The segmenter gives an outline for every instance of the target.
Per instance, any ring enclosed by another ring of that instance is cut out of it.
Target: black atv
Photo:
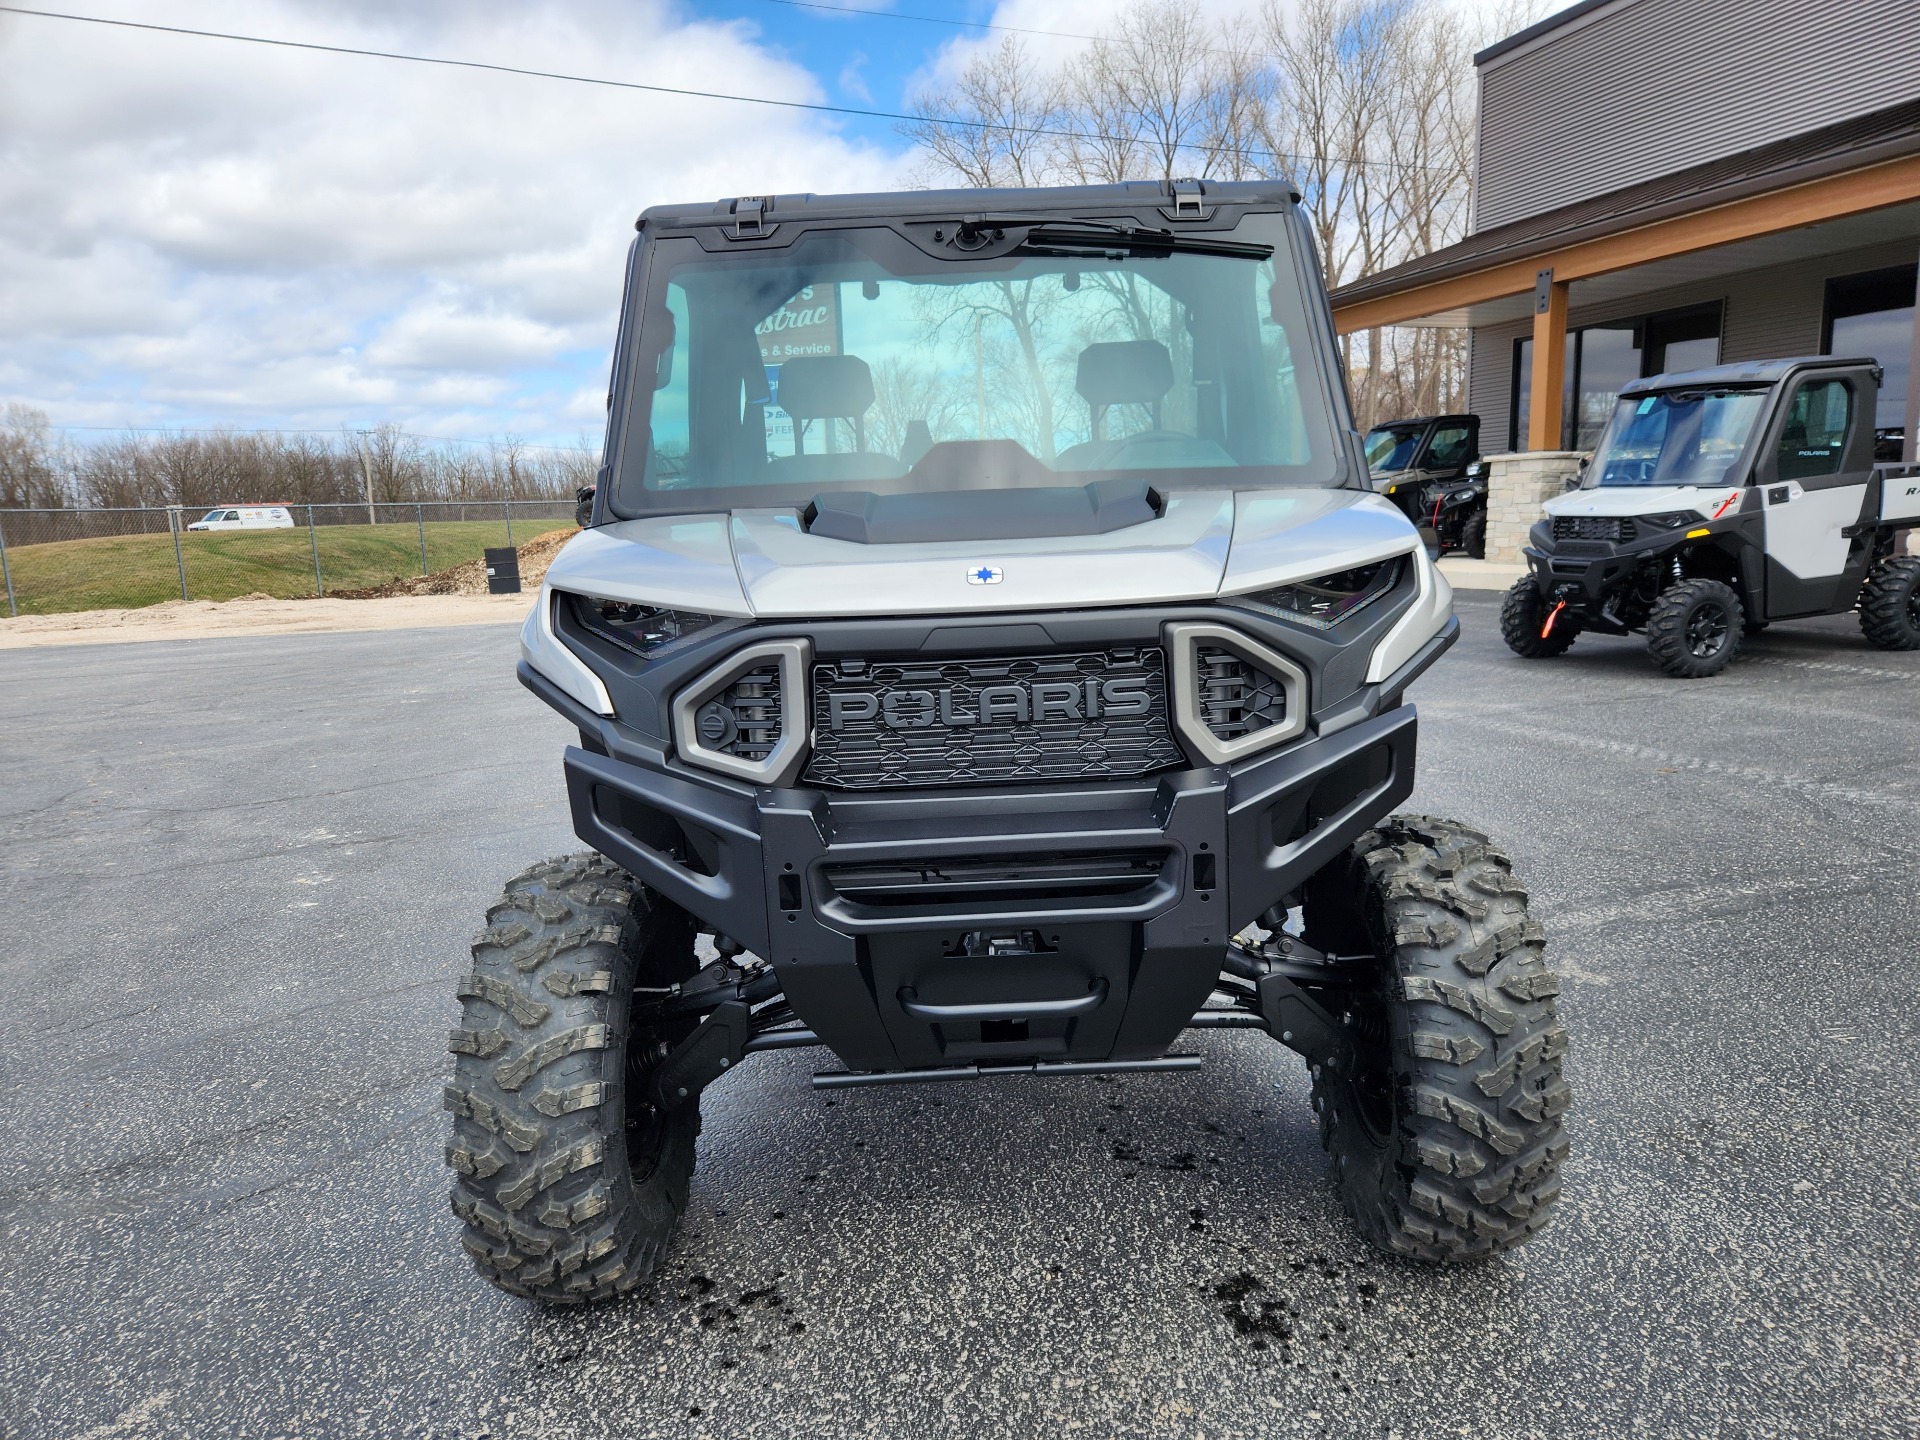
[[[1452,414],[1389,422],[1372,428],[1365,438],[1366,457],[1376,491],[1394,501],[1420,531],[1431,553],[1463,552],[1475,560],[1485,556],[1488,487],[1485,467],[1478,450],[1479,420],[1474,415]]]

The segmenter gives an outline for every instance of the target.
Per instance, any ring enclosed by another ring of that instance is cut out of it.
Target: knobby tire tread
[[[455,1174],[451,1206],[464,1225],[463,1244],[481,1275],[509,1293],[545,1302],[571,1305],[617,1295],[640,1285],[656,1268],[686,1203],[700,1122],[697,1098],[660,1118],[632,1088],[645,1067],[628,1070],[633,987],[670,985],[694,971],[693,930],[687,916],[606,859],[590,852],[539,862],[509,882],[472,946],[472,970],[459,986],[463,1018],[448,1040],[457,1060],[443,1103],[455,1118],[445,1157]]]
[[[1343,1201],[1371,1244],[1420,1262],[1457,1263],[1491,1257],[1527,1239],[1545,1226],[1560,1191],[1559,1171],[1569,1152],[1563,1119],[1573,1097],[1562,1070],[1568,1035],[1555,1013],[1558,981],[1545,962],[1543,930],[1528,914],[1528,897],[1507,856],[1477,830],[1432,816],[1394,816],[1358,839],[1345,860],[1311,881],[1305,898],[1308,944],[1346,954],[1357,945],[1381,958],[1386,1060],[1392,1079],[1392,1119],[1384,1131],[1367,1121],[1349,1077],[1317,1070],[1312,1098]]]
[[[1561,612],[1550,635],[1543,637],[1540,632],[1550,611],[1531,575],[1519,580],[1507,591],[1502,603],[1500,618],[1502,638],[1514,653],[1529,659],[1553,658],[1563,654],[1572,646],[1580,631],[1578,621],[1567,611]]]
[[[1860,624],[1865,637],[1877,648],[1889,651],[1907,651],[1920,649],[1920,625],[1913,617],[1912,607],[1915,590],[1920,587],[1920,556],[1894,556],[1879,561],[1870,571],[1857,605]]]
[[[1722,672],[1736,656],[1745,632],[1745,612],[1733,588],[1711,579],[1690,579],[1677,582],[1661,593],[1651,608],[1645,627],[1649,649],[1660,669],[1676,678],[1707,678]],[[1726,644],[1714,657],[1704,658],[1692,655],[1685,632],[1687,620],[1696,606],[1707,600],[1717,601],[1727,612],[1729,627]]]

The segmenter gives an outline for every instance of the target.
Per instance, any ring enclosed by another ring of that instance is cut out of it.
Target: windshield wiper
[[[1176,234],[1170,231],[1137,227],[1073,223],[1033,225],[1011,253],[1067,256],[1094,255],[1118,260],[1136,256],[1165,256],[1177,253],[1263,260],[1274,254],[1272,245],[1221,239],[1199,234]]]

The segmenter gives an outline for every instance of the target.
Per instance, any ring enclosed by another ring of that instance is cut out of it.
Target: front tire
[[[1672,585],[1660,595],[1649,612],[1646,628],[1650,653],[1663,671],[1678,678],[1707,678],[1725,669],[1739,650],[1745,622],[1743,607],[1733,589],[1719,581],[1693,578]]]
[[[1343,861],[1314,877],[1304,896],[1307,943],[1332,953],[1372,954],[1378,963],[1374,988],[1350,1001],[1358,1064],[1349,1077],[1317,1069],[1312,1097],[1341,1198],[1368,1241],[1388,1253],[1436,1263],[1472,1262],[1512,1248],[1543,1228],[1560,1191],[1559,1170],[1569,1151],[1561,1120],[1572,1099],[1561,1065],[1568,1038],[1555,1013],[1556,978],[1545,966],[1542,928],[1527,916],[1527,894],[1506,856],[1475,829],[1432,817],[1395,816],[1360,838]]]
[[[1862,631],[1870,643],[1883,650],[1906,651],[1920,649],[1920,557],[1904,556],[1882,559],[1870,572],[1858,602],[1858,613]]]
[[[1516,582],[1507,592],[1502,604],[1500,623],[1502,636],[1509,648],[1522,657],[1531,659],[1556,657],[1570,648],[1579,632],[1579,625],[1562,609],[1549,631],[1546,623],[1553,609],[1545,603],[1532,576],[1527,576]]]
[[[632,1289],[654,1272],[686,1203],[700,1121],[697,1097],[664,1114],[644,1099],[652,1065],[678,1035],[637,1022],[631,1006],[636,987],[666,988],[695,972],[694,931],[689,917],[612,863],[590,852],[536,864],[510,882],[472,946],[473,970],[459,988],[464,1013],[448,1044],[458,1058],[444,1104],[456,1117],[445,1160],[457,1174],[450,1201],[465,1227],[462,1243],[482,1276],[505,1291],[541,1301],[571,1304],[606,1298]]]
[[[1468,517],[1462,528],[1462,548],[1468,557],[1476,560],[1485,558],[1486,546],[1487,512],[1481,508]]]

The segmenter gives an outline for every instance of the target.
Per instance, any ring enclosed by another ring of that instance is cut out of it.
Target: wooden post
[[[370,461],[365,443],[365,437],[361,434],[357,443],[363,478],[365,500],[369,525],[377,524]]]
[[[1537,271],[1535,288],[1527,449],[1536,451],[1563,449],[1562,393],[1565,380],[1565,354],[1569,282],[1555,281],[1552,268]]]

